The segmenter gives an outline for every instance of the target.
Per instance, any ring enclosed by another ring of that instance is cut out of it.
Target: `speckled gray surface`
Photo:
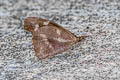
[[[120,0],[0,0],[0,80],[120,80]],[[29,16],[34,16],[43,18],[55,21],[56,23],[60,24],[73,33],[78,36],[83,35],[90,35],[90,37],[86,38],[87,39],[83,41],[62,54],[60,54],[50,59],[40,60],[34,55],[34,51],[32,43],[32,37],[31,33],[24,30],[23,24],[24,18],[28,17]]]

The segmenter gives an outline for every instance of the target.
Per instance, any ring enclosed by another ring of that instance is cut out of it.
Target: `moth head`
[[[40,18],[34,17],[29,17],[25,19],[24,22],[24,29],[29,31],[32,32],[36,30],[41,26],[42,26],[42,22],[44,21],[40,20]]]
[[[47,20],[35,17],[29,17],[25,19],[24,22],[24,29],[30,31],[30,32],[37,31],[37,29],[39,29],[41,27],[49,25],[49,20]]]

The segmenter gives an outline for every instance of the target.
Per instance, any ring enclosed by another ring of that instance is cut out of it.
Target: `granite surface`
[[[0,0],[0,80],[120,80],[120,0]],[[63,53],[49,59],[39,60],[35,55],[35,54],[32,42],[32,34],[29,32],[24,30],[24,24],[23,22],[26,17],[30,17],[31,16],[39,17],[51,20],[61,25],[73,33],[77,36],[85,35],[89,35],[89,37],[85,40],[77,44],[70,49],[64,52]]]

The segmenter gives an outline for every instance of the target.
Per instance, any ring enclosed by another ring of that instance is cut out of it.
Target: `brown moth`
[[[35,55],[40,59],[49,58],[66,50],[72,46],[74,44],[80,41],[86,37],[86,36],[77,37],[71,33],[71,32],[65,29],[59,25],[53,22],[48,20],[35,17],[29,17],[25,19],[24,22],[24,29],[29,31],[32,32],[32,36],[34,37],[32,37],[35,53]]]

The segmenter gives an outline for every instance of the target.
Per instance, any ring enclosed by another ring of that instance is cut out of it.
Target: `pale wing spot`
[[[50,47],[48,48],[54,49],[52,45],[50,44],[48,40],[43,40],[45,41],[45,45],[46,44]]]
[[[51,45],[48,46],[51,48],[53,48],[53,46]]]
[[[43,53],[43,47],[40,47],[40,53]]]
[[[45,44],[49,45],[51,44],[47,41],[49,40],[45,40]]]
[[[49,21],[45,21],[47,22],[43,22],[43,25],[48,25],[49,23]]]
[[[35,24],[35,22],[31,22],[31,24]]]
[[[43,47],[40,47],[40,50],[43,50]]]
[[[61,32],[58,28],[56,31],[59,36],[61,33]]]
[[[47,39],[47,36],[43,34],[39,34],[41,38],[42,37],[44,38]]]
[[[48,45],[52,50],[53,48],[53,47],[49,42],[46,35],[42,34],[39,35],[45,39],[42,39],[43,43],[44,41],[46,45]]]
[[[59,37],[57,38],[53,38],[56,40],[60,42],[70,42],[72,40],[67,40]]]
[[[35,27],[34,31],[37,31],[39,27],[39,25],[37,24],[35,24]]]
[[[44,43],[45,44],[54,51],[54,50],[53,46],[49,43],[48,39],[44,39],[42,40]],[[39,53],[43,55],[42,52],[43,54],[44,50],[48,49],[44,47],[40,47],[40,52]]]

